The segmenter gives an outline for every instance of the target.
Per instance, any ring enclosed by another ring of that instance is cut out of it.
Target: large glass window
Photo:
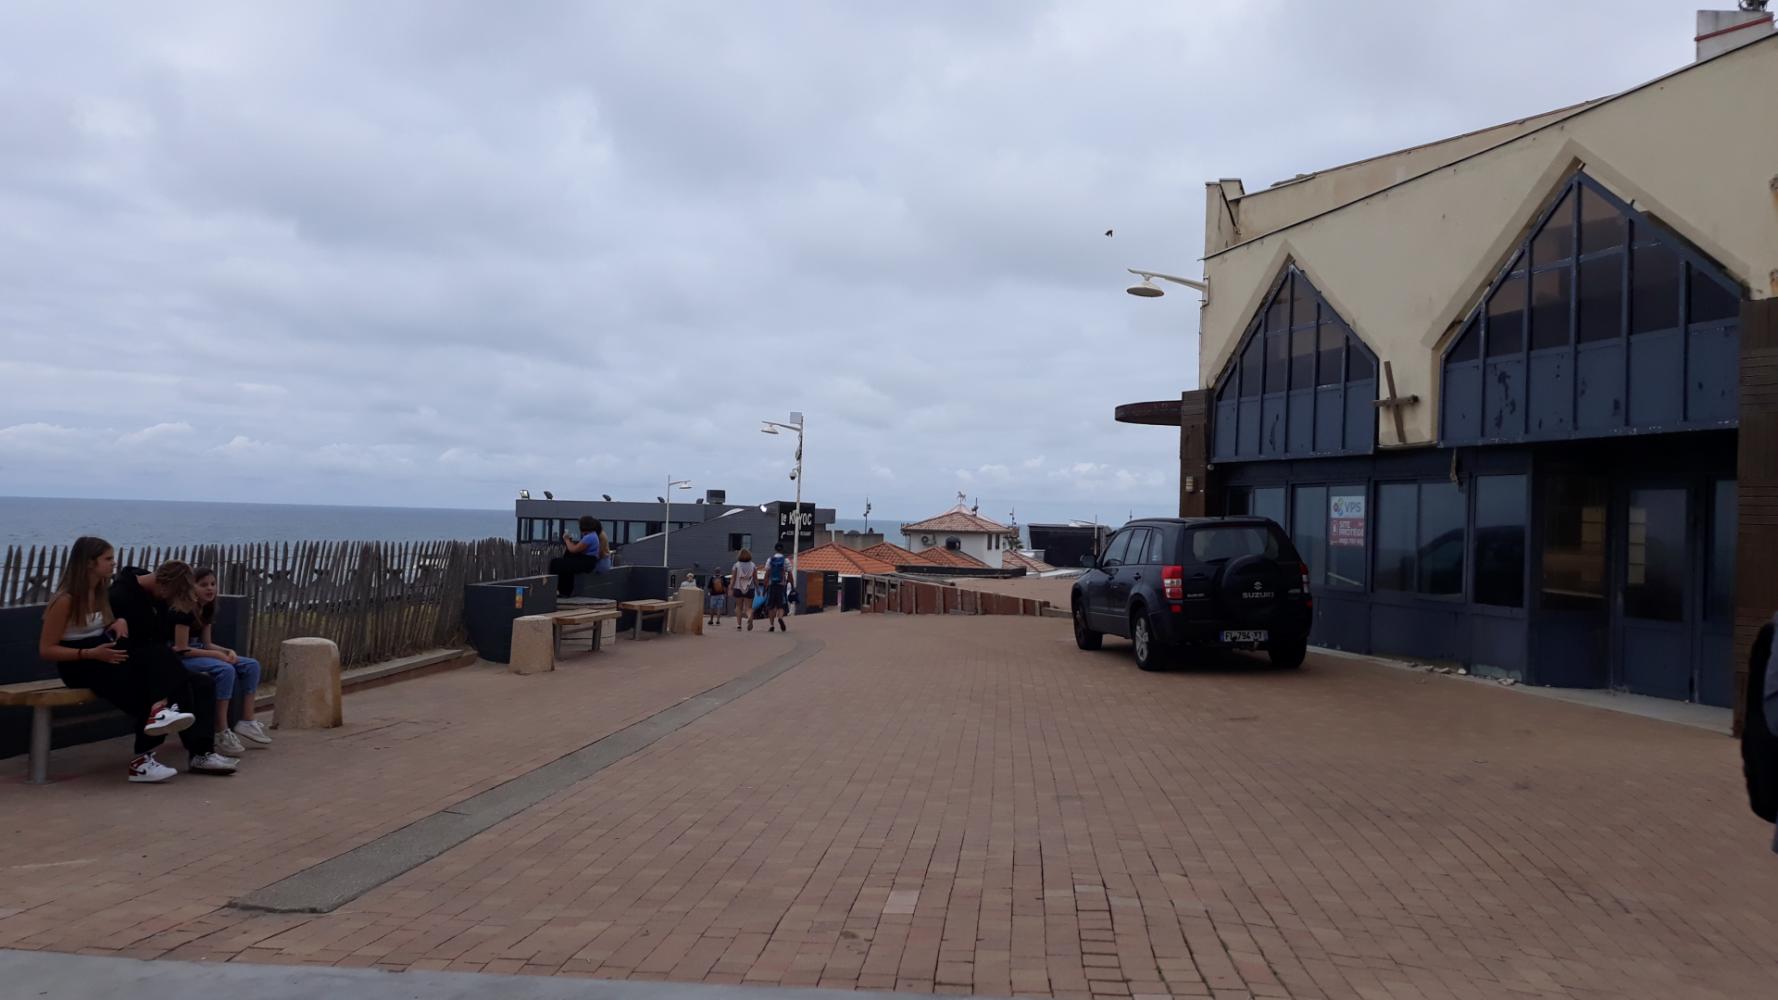
[[[1240,395],[1244,398],[1251,398],[1260,396],[1263,371],[1261,364],[1261,352],[1263,345],[1263,337],[1255,336],[1244,351],[1239,366]]]
[[[1487,309],[1487,356],[1491,358],[1521,353],[1524,345],[1524,316],[1526,297],[1524,272],[1515,272],[1497,288],[1489,298]]]
[[[1346,348],[1346,332],[1332,320],[1323,320],[1317,329],[1317,373],[1316,385],[1321,386],[1337,385],[1343,382],[1345,377],[1343,360]]]
[[[1266,355],[1264,392],[1269,393],[1286,392],[1289,348],[1288,334],[1283,333],[1265,335],[1265,347]]]
[[[1680,325],[1679,309],[1680,295],[1680,260],[1669,246],[1655,244],[1634,246],[1631,259],[1631,321],[1630,332],[1634,335],[1672,329]]]
[[[1326,581],[1328,586],[1343,589],[1361,590],[1365,587],[1368,546],[1368,524],[1366,491],[1363,485],[1336,486],[1328,487],[1328,539]]]
[[[1686,552],[1686,489],[1681,487],[1631,489],[1627,511],[1624,606],[1625,614],[1634,618],[1664,621],[1682,621],[1685,617],[1685,583],[1689,568]]]
[[[1418,593],[1436,596],[1449,596],[1462,594],[1465,559],[1465,500],[1456,482],[1421,483],[1418,543],[1416,551]]]
[[[1570,319],[1569,312],[1571,293],[1569,267],[1559,267],[1552,270],[1535,272],[1531,277],[1530,330],[1532,350],[1568,346]]]
[[[1314,327],[1296,329],[1289,334],[1290,342],[1290,385],[1293,390],[1309,388],[1315,385],[1316,335]]]
[[[1416,531],[1418,492],[1418,484],[1388,483],[1377,487],[1377,550],[1373,579],[1375,590],[1412,591],[1414,587],[1414,555],[1416,544]]]
[[[1475,478],[1474,601],[1481,604],[1516,608],[1523,607],[1527,516],[1526,477],[1522,475],[1496,475]]]
[[[1736,480],[1719,480],[1712,484],[1709,536],[1709,560],[1706,593],[1706,617],[1715,621],[1732,621],[1735,615],[1735,586],[1738,504]]]
[[[1285,489],[1281,487],[1254,488],[1252,495],[1251,514],[1269,518],[1282,526],[1285,522]]]
[[[1606,527],[1608,486],[1604,479],[1590,476],[1558,475],[1550,478],[1544,504],[1542,558],[1539,601],[1543,609],[1596,611],[1604,609],[1606,572]]]
[[[1618,338],[1623,333],[1623,253],[1615,253],[1600,258],[1584,261],[1579,265],[1578,286],[1578,342],[1587,343]]]
[[[1328,490],[1323,486],[1300,486],[1295,488],[1293,501],[1292,540],[1300,555],[1308,566],[1311,586],[1321,586],[1326,580],[1326,548],[1329,518],[1327,498]]]
[[[1419,593],[1437,597],[1461,594],[1465,561],[1465,500],[1456,483],[1444,481],[1423,483],[1391,483],[1378,485],[1377,512],[1377,552],[1373,580],[1375,589]]]

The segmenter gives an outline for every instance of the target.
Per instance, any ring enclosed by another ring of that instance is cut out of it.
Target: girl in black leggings
[[[184,669],[178,657],[147,639],[141,648],[130,649],[127,623],[113,616],[107,589],[116,563],[113,548],[102,539],[88,536],[75,540],[57,591],[45,611],[38,653],[43,660],[55,663],[64,685],[89,689],[130,716],[136,725],[135,752],[127,773],[131,782],[161,782],[177,772],[154,759],[154,751],[169,733],[179,733],[191,757],[191,770],[204,773],[233,773],[229,759],[214,754],[208,727],[192,730],[196,717],[178,709],[178,703],[196,704],[192,675]]]

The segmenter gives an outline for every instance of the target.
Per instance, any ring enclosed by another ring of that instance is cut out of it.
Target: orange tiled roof
[[[916,558],[933,565],[955,568],[989,568],[982,561],[964,552],[937,547],[924,550],[915,554]]]
[[[863,555],[895,566],[919,564],[926,562],[917,554],[907,549],[889,542],[883,542],[859,551]]]
[[[1005,534],[1012,530],[1006,526],[982,517],[960,504],[949,511],[935,517],[901,526],[904,533],[915,532],[949,532]]]
[[[831,571],[846,575],[893,572],[894,565],[881,559],[871,557],[864,552],[850,549],[834,543],[829,543],[801,552],[798,558],[798,569],[802,571]]]
[[[1002,568],[1011,570],[1022,567],[1031,573],[1041,573],[1054,571],[1055,567],[1036,559],[1027,556],[1015,550],[1007,550],[1002,552]]]

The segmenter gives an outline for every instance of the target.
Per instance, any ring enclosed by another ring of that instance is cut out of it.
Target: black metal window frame
[[[1597,437],[1596,433],[1578,431],[1578,397],[1571,405],[1567,430],[1541,434],[1531,427],[1531,406],[1520,403],[1518,426],[1509,432],[1490,436],[1484,419],[1480,438],[1451,442],[1448,436],[1443,398],[1453,369],[1486,371],[1488,361],[1507,357],[1528,363],[1535,354],[1567,351],[1570,373],[1576,372],[1576,358],[1581,349],[1581,266],[1616,259],[1619,265],[1617,335],[1594,342],[1628,345],[1636,322],[1632,309],[1634,264],[1637,253],[1660,249],[1677,257],[1677,298],[1673,328],[1688,334],[1738,329],[1739,317],[1695,323],[1691,319],[1693,274],[1702,276],[1738,299],[1745,293],[1720,266],[1670,229],[1626,202],[1579,169],[1552,193],[1551,201],[1512,248],[1476,303],[1457,326],[1458,332],[1440,354],[1441,402],[1439,417],[1439,445],[1448,446]],[[1532,283],[1537,275],[1564,273],[1567,290],[1567,343],[1534,348]],[[1493,322],[1488,313],[1490,304],[1509,281],[1522,279],[1525,287],[1518,312],[1517,350],[1490,355]],[[1588,250],[1583,246],[1582,202],[1587,193],[1602,199],[1622,216],[1625,231],[1618,245]],[[1546,263],[1533,258],[1534,245],[1560,209],[1565,211],[1569,228],[1567,255]],[[1672,430],[1725,426],[1724,421],[1682,421]],[[1468,347],[1471,335],[1475,337],[1473,356],[1453,362],[1452,355]],[[1631,368],[1624,364],[1624,399],[1628,399]],[[1620,433],[1637,433],[1627,416]]]
[[[1214,383],[1213,411],[1220,420],[1225,404],[1234,404],[1233,452],[1218,449],[1220,435],[1212,434],[1212,451],[1216,461],[1267,460],[1373,454],[1377,438],[1373,407],[1381,364],[1378,356],[1330,304],[1293,260],[1281,268]],[[1339,447],[1315,448],[1314,412],[1324,397],[1322,390],[1338,388]],[[1242,400],[1260,399],[1259,447],[1255,453],[1242,453],[1239,446],[1246,428],[1241,425]],[[1368,384],[1370,388],[1365,402],[1367,432],[1356,442],[1347,415],[1349,393]],[[1309,448],[1290,448],[1292,409],[1306,404],[1310,407]],[[1263,432],[1267,402],[1281,406],[1284,443],[1280,448],[1268,448]],[[1324,369],[1323,327],[1330,327],[1343,338],[1339,352],[1337,377]],[[1292,343],[1306,337],[1308,348],[1307,373],[1301,372]],[[1369,375],[1354,379],[1354,351],[1368,367]],[[1279,308],[1283,310],[1281,325],[1272,318]],[[1297,376],[1305,374],[1307,385],[1296,385]],[[1307,318],[1295,315],[1306,304]],[[1281,373],[1283,385],[1270,384]]]

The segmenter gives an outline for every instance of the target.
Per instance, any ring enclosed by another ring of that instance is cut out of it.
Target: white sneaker
[[[253,746],[265,747],[271,745],[272,739],[262,723],[256,720],[243,720],[236,723],[233,728],[233,732]]]
[[[216,774],[220,775],[233,774],[237,771],[238,759],[213,752],[193,757],[188,766],[188,771],[195,773]]]
[[[241,740],[235,733],[225,729],[216,734],[214,742],[215,750],[223,754],[234,755],[245,754],[245,749]]]
[[[176,775],[177,771],[173,768],[160,763],[150,753],[138,757],[131,761],[128,770],[128,782],[156,783],[165,781]]]
[[[177,705],[168,705],[150,719],[144,728],[144,732],[150,735],[166,735],[180,732],[190,727],[195,721],[195,716],[179,710]]]

